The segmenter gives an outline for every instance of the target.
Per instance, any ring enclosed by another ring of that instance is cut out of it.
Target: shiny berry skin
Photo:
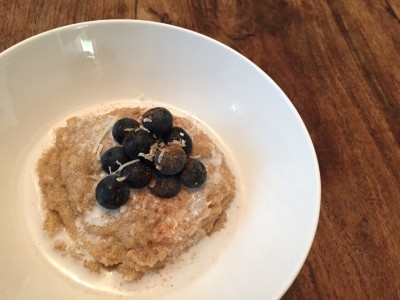
[[[129,185],[129,186],[133,188],[138,189],[145,187],[149,183],[152,178],[153,173],[149,166],[144,163],[140,161],[135,163],[134,163],[125,167],[122,172],[122,176],[127,178],[125,180]]]
[[[97,185],[95,193],[97,202],[103,207],[107,209],[116,209],[120,207],[126,203],[129,199],[130,194],[130,190],[129,186],[126,182],[117,180],[118,177],[115,175],[104,177]]]
[[[145,112],[142,117],[142,122],[143,126],[160,137],[168,133],[171,129],[173,125],[173,117],[171,113],[166,109],[162,107],[155,107]]]
[[[158,150],[154,158],[154,162],[159,173],[166,175],[171,175],[179,173],[185,166],[186,160],[186,155],[183,149],[178,145],[172,144],[166,146],[160,150]]]
[[[163,198],[168,198],[176,196],[179,192],[181,188],[181,183],[177,177],[175,176],[169,176],[160,174],[156,174],[148,186],[149,186],[149,188],[150,192],[156,196]]]
[[[136,120],[129,118],[122,118],[115,123],[112,129],[112,134],[115,141],[122,145],[124,139],[128,133],[136,129],[140,126],[138,122]]]
[[[123,149],[126,156],[131,159],[137,159],[139,153],[145,153],[143,154],[149,153],[151,147],[156,141],[152,134],[144,130],[136,130],[138,131],[133,131],[128,134],[125,138],[123,142]]]
[[[203,163],[197,159],[189,158],[187,161],[185,166],[183,170],[180,175],[180,180],[185,187],[193,188],[200,187],[205,181],[207,176],[207,172],[205,167]]]
[[[125,155],[122,147],[116,146],[118,147],[113,147],[109,149],[105,152],[103,154],[101,157],[101,162],[103,170],[107,173],[110,174],[110,169],[112,171],[111,172],[115,172],[119,167],[121,165],[129,161],[129,158]]]
[[[170,143],[174,141],[177,141],[181,143],[184,143],[185,146],[182,147],[186,154],[188,155],[191,153],[192,149],[192,140],[191,138],[185,130],[180,127],[173,127],[169,133],[164,137],[164,140],[166,144]]]

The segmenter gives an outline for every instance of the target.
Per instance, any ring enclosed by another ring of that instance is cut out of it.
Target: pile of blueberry
[[[136,120],[129,118],[124,118],[117,121],[112,128],[113,139],[122,146],[113,147],[107,150],[101,157],[102,169],[109,174],[99,182],[96,188],[96,200],[103,207],[109,209],[117,209],[128,201],[130,193],[130,188],[139,189],[147,186],[152,194],[162,198],[168,198],[177,195],[181,188],[181,184],[189,188],[195,188],[201,186],[206,178],[206,168],[200,161],[189,156],[192,150],[192,140],[185,130],[179,127],[173,127],[173,116],[168,110],[162,107],[155,107],[145,112],[142,117],[142,126]]]

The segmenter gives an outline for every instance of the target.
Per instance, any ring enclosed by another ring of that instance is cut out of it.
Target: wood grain
[[[320,166],[322,185],[322,202],[319,226],[309,257],[297,278],[283,299],[400,299],[400,48],[400,3],[394,0],[337,0],[333,1],[301,0],[212,0],[200,1],[178,0],[173,1],[141,0],[134,1],[120,0],[79,1],[75,0],[51,1],[10,1],[0,0],[0,51],[28,37],[52,28],[81,21],[114,18],[136,18],[172,24],[200,32],[227,44],[253,61],[272,77],[291,99],[306,124],[315,146]]]

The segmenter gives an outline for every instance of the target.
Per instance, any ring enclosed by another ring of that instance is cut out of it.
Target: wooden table
[[[400,2],[396,0],[307,0],[222,0],[187,1],[177,0],[166,1],[124,0],[62,0],[58,1],[34,0],[0,0],[0,51],[30,36],[63,25],[89,20],[119,18],[142,19],[173,24],[203,33],[228,45],[248,57],[273,78],[289,97],[301,115],[311,135],[319,160],[322,183],[322,204],[319,224],[315,240],[308,258],[298,277],[285,295],[283,299],[345,299],[400,299]]]

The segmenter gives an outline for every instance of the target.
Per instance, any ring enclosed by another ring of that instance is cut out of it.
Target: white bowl
[[[240,212],[232,235],[223,250],[199,252],[200,260],[207,262],[207,266],[197,273],[198,264],[189,265],[174,272],[186,274],[185,267],[192,270],[184,283],[136,292],[138,299],[261,299],[279,298],[292,283],[305,261],[313,240],[318,220],[320,201],[320,182],[318,165],[312,142],[302,121],[292,104],[276,84],[256,66],[240,54],[214,40],[187,30],[163,24],[141,21],[116,20],[91,22],[71,25],[46,32],[18,44],[0,54],[0,159],[2,167],[0,197],[0,229],[2,240],[0,251],[0,298],[41,299],[69,299],[73,298],[98,299],[131,296],[130,292],[106,291],[100,286],[87,286],[85,282],[68,278],[67,273],[46,255],[38,241],[32,238],[33,227],[26,206],[32,205],[39,206],[36,195],[26,192],[26,181],[33,179],[26,162],[39,142],[59,120],[94,105],[137,98],[142,93],[164,103],[181,109],[199,118],[219,136],[228,150],[238,174],[238,186],[241,193],[236,205]],[[203,249],[213,245],[213,241],[227,238],[218,232],[212,240],[202,242]],[[212,261],[208,261],[206,255],[212,255]]]

